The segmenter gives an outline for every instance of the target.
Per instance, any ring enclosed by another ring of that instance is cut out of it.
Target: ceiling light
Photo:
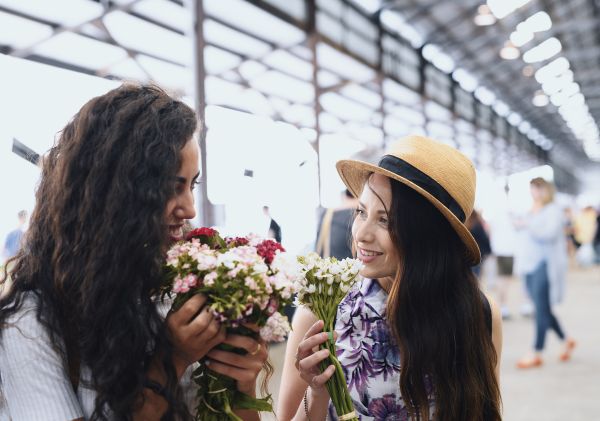
[[[519,124],[518,129],[518,130],[523,134],[527,133],[531,128],[531,127],[530,123],[526,121],[523,121]]]
[[[486,88],[482,86],[481,86],[474,90],[474,95],[482,104],[486,105],[490,105],[494,102],[496,98],[495,94]]]
[[[556,93],[552,95],[551,95],[550,99],[553,105],[558,106],[556,107],[561,107],[567,98],[566,96],[561,93],[560,91]]]
[[[494,111],[501,117],[505,117],[510,113],[510,109],[509,108],[504,102],[500,101],[496,101],[493,106]]]
[[[506,41],[503,48],[500,51],[500,57],[506,60],[512,60],[516,59],[520,57],[520,52],[511,41]]]
[[[540,11],[531,16],[517,26],[517,31],[526,31],[535,33],[536,32],[541,32],[549,30],[552,26],[552,22],[550,17],[545,11]]]
[[[530,128],[528,132],[526,134],[529,139],[534,140],[534,141],[539,139],[542,137],[537,129],[533,128]]]
[[[541,144],[542,150],[543,148],[546,152],[547,151],[553,148],[553,142],[545,138],[544,138],[542,143]]]
[[[562,46],[560,42],[557,38],[553,37],[546,40],[537,46],[532,48],[523,54],[523,60],[527,63],[533,63],[543,61],[548,59],[556,55],[562,50]]]
[[[567,70],[567,71],[556,77],[549,79],[542,84],[542,89],[547,95],[551,95],[557,92],[565,87],[569,84],[573,82],[573,73],[571,70]]]
[[[495,16],[496,18],[501,19],[513,12],[515,10],[527,4],[531,0],[488,0],[487,3],[491,11]]]
[[[522,22],[518,24],[515,31],[510,34],[510,39],[516,47],[520,47],[531,41],[534,37],[535,33],[546,31],[552,27],[552,22],[548,14],[544,12],[538,12]]]
[[[579,93],[580,89],[579,85],[576,83],[571,83],[563,88],[563,89],[555,93],[551,97],[552,103],[556,106],[560,106],[570,99],[575,94]]]
[[[563,57],[559,57],[546,65],[542,67],[535,72],[535,76],[536,80],[540,83],[544,83],[549,79],[557,76],[568,70],[570,68],[570,64],[568,60]]]
[[[449,56],[443,52],[441,50],[437,45],[433,44],[426,44],[422,50],[422,54],[424,58],[430,62],[437,68],[442,71],[446,73],[450,73],[454,70],[455,66],[454,60]]]
[[[522,73],[525,77],[529,77],[533,76],[534,72],[534,70],[533,66],[529,65],[527,65],[523,68]]]
[[[488,26],[493,24],[496,22],[496,18],[491,12],[490,8],[485,4],[483,4],[478,7],[478,14],[474,18],[474,23],[479,26]]]
[[[469,92],[473,92],[477,88],[478,84],[478,80],[472,75],[462,68],[458,68],[452,73],[452,77],[465,91]]]
[[[380,16],[380,21],[389,29],[394,32],[399,34],[403,38],[410,42],[411,45],[415,48],[421,47],[424,43],[423,36],[409,23],[405,20],[403,16],[395,11],[383,9]]]
[[[543,107],[549,104],[549,100],[548,96],[545,95],[543,91],[539,90],[537,91],[536,91],[532,99],[532,102],[534,106],[539,107]]]
[[[559,107],[559,114],[567,121],[572,121],[581,120],[586,121],[593,117],[589,114],[589,109],[586,104],[579,103],[579,105],[566,102]]]
[[[568,85],[564,87],[561,91],[563,93],[568,97],[580,92],[580,87],[578,83],[574,82],[573,82]]]
[[[522,121],[522,117],[517,113],[516,112],[512,112],[508,117],[508,121],[512,126],[516,126],[517,125]]]
[[[534,38],[534,36],[532,32],[524,31],[513,31],[510,36],[510,40],[515,46],[520,47],[524,45],[530,41]]]
[[[584,94],[578,93],[574,95],[567,98],[567,99],[563,105],[566,107],[580,107],[585,105],[585,99],[583,95]]]

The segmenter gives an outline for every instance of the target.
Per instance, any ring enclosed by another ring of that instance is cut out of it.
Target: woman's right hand
[[[296,356],[296,367],[299,372],[302,379],[312,388],[316,390],[322,389],[325,384],[333,374],[335,370],[335,365],[329,365],[322,373],[319,367],[319,363],[327,358],[330,354],[329,349],[324,349],[314,352],[319,346],[329,340],[329,334],[322,331],[324,324],[323,320],[319,320],[311,326],[298,346]],[[334,331],[334,340],[338,337]]]
[[[188,366],[201,359],[213,348],[220,343],[224,341],[226,336],[225,329],[214,317],[208,306],[205,306],[207,298],[202,293],[194,296],[187,301],[175,312],[169,314],[166,319],[167,328],[170,332],[174,348],[174,362],[179,378]]]

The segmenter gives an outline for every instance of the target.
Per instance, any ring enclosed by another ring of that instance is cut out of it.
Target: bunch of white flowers
[[[312,309],[317,310],[316,306],[323,304],[330,308],[333,303],[334,310],[358,279],[357,275],[363,266],[362,262],[356,259],[347,258],[340,261],[333,257],[327,258],[321,258],[317,253],[311,253],[305,256],[299,256],[298,260],[302,267],[301,271],[303,276],[299,277],[294,288],[297,292],[296,305],[302,304]]]
[[[333,332],[338,305],[359,278],[358,274],[364,265],[359,260],[347,258],[339,261],[335,258],[320,258],[315,252],[304,256],[297,257],[302,267],[303,276],[298,280],[295,287],[297,292],[296,305],[302,304],[312,311],[318,319],[323,320],[324,324],[323,330],[327,332]],[[358,421],[348,389],[342,368],[336,356],[336,348],[333,339],[320,345],[320,349],[329,349],[329,358],[321,363],[322,370],[330,364],[335,366],[334,375],[326,382],[326,387],[339,418],[351,421]]]

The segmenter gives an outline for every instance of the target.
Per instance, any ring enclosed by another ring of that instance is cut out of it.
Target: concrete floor
[[[569,271],[567,295],[564,303],[555,307],[554,311],[567,334],[576,339],[577,344],[572,360],[567,363],[559,362],[560,344],[553,332],[548,334],[543,367],[527,370],[519,370],[515,367],[516,361],[530,350],[534,336],[534,326],[533,319],[523,317],[518,314],[522,298],[522,288],[517,280],[510,280],[508,305],[513,312],[513,317],[505,321],[503,327],[504,341],[501,370],[501,387],[505,421],[593,421],[600,420],[600,266],[586,270],[573,268]],[[270,384],[270,390],[276,402],[278,392],[285,344],[271,346],[271,358],[276,370]],[[272,421],[276,418],[270,414],[264,414],[262,420]]]
[[[560,343],[552,332],[548,334],[544,356],[544,364],[541,368],[526,370],[518,370],[515,366],[516,361],[532,347],[534,334],[533,320],[520,317],[514,317],[503,324],[504,340],[501,375],[501,386],[504,405],[504,420],[509,421],[575,421],[600,420],[600,267],[590,269],[573,269],[569,272],[566,298],[563,304],[555,307],[554,311],[566,333],[578,342],[572,360],[566,363],[558,362],[558,356],[561,351]],[[510,292],[511,302],[517,304],[520,298],[521,286],[515,281]],[[514,309],[517,314],[518,305]]]

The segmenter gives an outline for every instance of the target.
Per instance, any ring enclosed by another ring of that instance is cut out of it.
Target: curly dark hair
[[[41,181],[36,194],[37,204],[32,216],[23,251],[14,259],[10,275],[13,287],[0,301],[0,326],[5,326],[8,318],[20,309],[26,295],[33,296],[37,303],[37,318],[48,331],[53,345],[60,353],[71,373],[73,366],[86,365],[91,371],[90,387],[98,391],[92,420],[129,420],[141,401],[145,374],[152,355],[160,355],[167,377],[166,392],[172,402],[164,419],[191,419],[184,402],[172,361],[172,348],[166,328],[153,300],[153,295],[160,283],[164,256],[169,240],[164,214],[165,206],[174,193],[174,180],[181,163],[180,151],[193,136],[197,126],[197,117],[192,109],[155,86],[125,84],[86,103],[63,130],[44,161]]]

